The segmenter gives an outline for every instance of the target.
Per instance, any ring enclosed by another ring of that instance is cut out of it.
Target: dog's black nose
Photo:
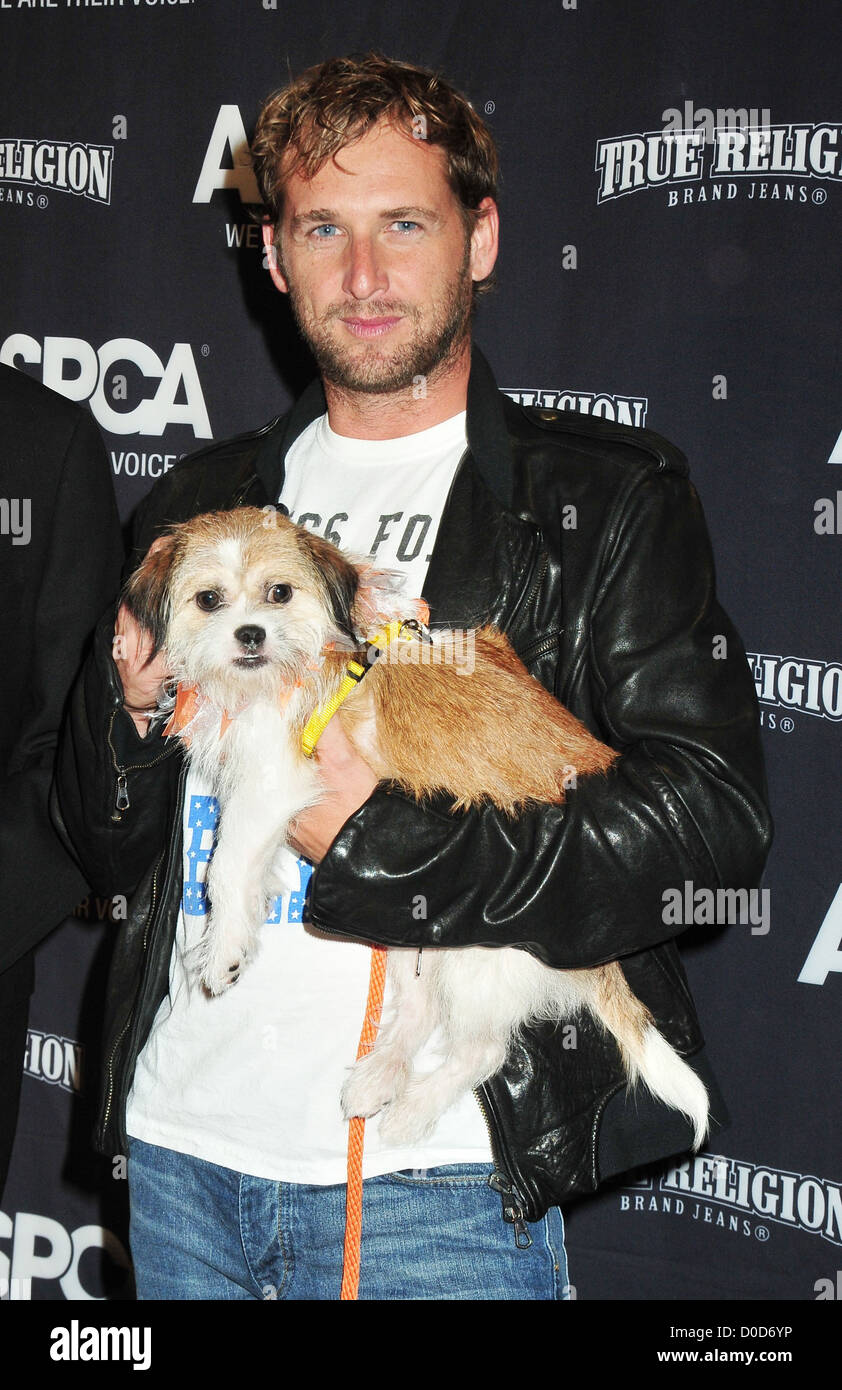
[[[264,642],[266,635],[265,629],[256,625],[244,625],[235,631],[235,638],[244,647],[255,650]]]

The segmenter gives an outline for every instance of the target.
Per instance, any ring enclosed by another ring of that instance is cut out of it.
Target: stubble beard
[[[460,357],[469,334],[473,303],[473,281],[470,271],[470,242],[466,241],[465,257],[456,275],[426,312],[411,304],[392,300],[349,301],[334,306],[318,318],[308,312],[288,277],[290,303],[300,333],[313,354],[323,379],[339,390],[367,394],[388,394],[411,389],[422,377],[427,386],[447,373]],[[345,348],[338,342],[333,325],[340,317],[378,318],[400,315],[415,326],[410,340],[395,348],[380,347],[377,339],[361,345],[367,350],[355,354],[353,341]]]

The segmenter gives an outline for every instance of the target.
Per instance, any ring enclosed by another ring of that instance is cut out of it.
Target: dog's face
[[[358,570],[336,548],[276,512],[245,508],[233,511],[206,514],[177,526],[156,542],[127,585],[125,599],[135,618],[154,636],[156,647],[165,650],[173,675],[181,682],[198,685],[208,697],[229,710],[255,698],[273,698],[317,667],[327,643],[356,648],[352,613],[358,585]]]

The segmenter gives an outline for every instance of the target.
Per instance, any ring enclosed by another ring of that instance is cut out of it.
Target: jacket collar
[[[514,462],[505,423],[503,401],[489,364],[477,346],[473,343],[467,397],[467,436],[470,453],[486,485],[501,505],[508,509],[512,507]],[[326,400],[321,380],[317,378],[311,382],[286,416],[278,422],[278,430],[270,430],[261,445],[254,465],[269,497],[278,498],[283,482],[285,458],[293,443],[311,423],[326,411]]]

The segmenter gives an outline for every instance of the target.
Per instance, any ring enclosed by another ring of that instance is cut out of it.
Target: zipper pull
[[[117,782],[116,809],[119,811],[127,810],[130,806],[130,802],[128,794],[128,785],[126,772],[122,769],[118,771]]]
[[[528,1249],[533,1243],[526,1224],[523,1218],[523,1214],[521,1208],[516,1208],[512,1210],[517,1214],[513,1216],[512,1222],[515,1234],[515,1244],[520,1249]]]
[[[516,1192],[508,1176],[500,1170],[495,1170],[488,1179],[489,1185],[502,1196],[502,1219],[513,1226],[516,1246],[520,1249],[528,1249],[533,1243],[524,1218],[524,1213]]]

